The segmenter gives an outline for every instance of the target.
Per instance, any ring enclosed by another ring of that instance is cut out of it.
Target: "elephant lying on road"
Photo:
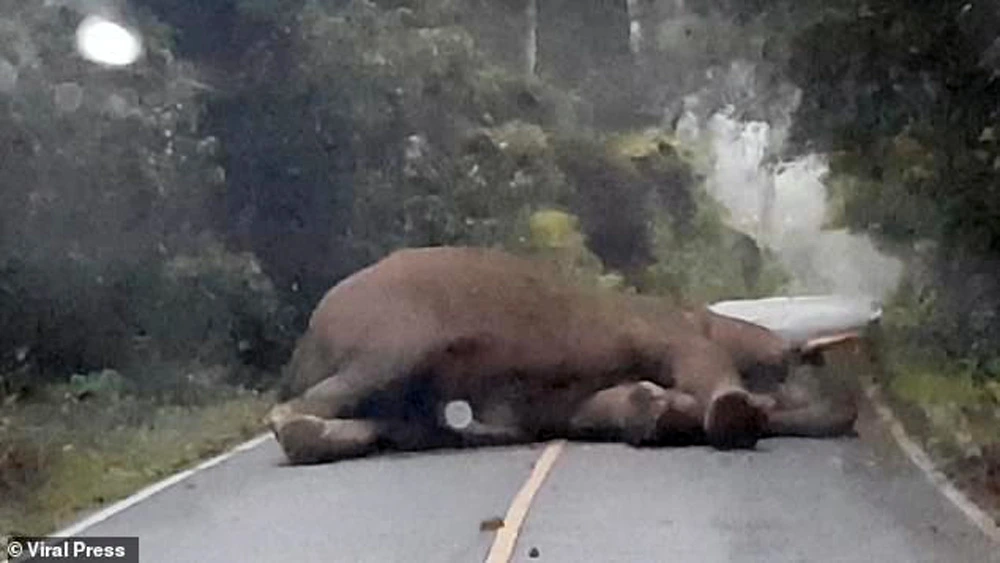
[[[363,455],[381,449],[413,449],[519,443],[559,437],[611,439],[643,444],[701,441],[722,449],[753,447],[759,438],[770,435],[831,435],[851,430],[855,412],[836,412],[795,401],[780,385],[794,365],[820,362],[823,348],[857,335],[848,334],[791,345],[763,327],[717,315],[707,310],[681,312],[656,298],[574,286],[541,263],[489,249],[445,247],[401,250],[339,282],[318,304],[286,370],[281,399],[266,419],[291,463],[322,462]],[[446,407],[458,404],[473,415],[457,424],[445,418]],[[761,394],[767,380],[779,386]]]

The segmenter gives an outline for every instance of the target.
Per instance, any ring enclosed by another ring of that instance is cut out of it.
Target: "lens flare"
[[[457,400],[448,402],[445,408],[444,413],[446,424],[453,429],[460,430],[466,428],[472,423],[473,417],[473,412],[471,406],[468,402],[461,400]]]
[[[79,53],[88,60],[101,64],[111,66],[123,66],[131,64],[137,60],[142,53],[143,48],[141,39],[138,35],[119,24],[97,16],[88,16],[78,26],[76,34],[76,46]]]

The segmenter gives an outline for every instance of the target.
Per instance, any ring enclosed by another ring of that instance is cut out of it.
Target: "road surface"
[[[580,562],[911,562],[974,563],[1000,561],[1000,550],[908,460],[867,409],[858,425],[859,437],[821,440],[775,439],[762,441],[755,451],[721,452],[707,448],[639,449],[613,444],[566,443],[533,498],[514,545],[511,561]],[[107,518],[78,535],[139,535],[142,562],[309,562],[479,562],[485,559],[498,532],[482,522],[504,518],[531,474],[546,445],[382,456],[324,465],[288,467],[273,439],[233,456]],[[766,322],[789,331],[808,323],[781,313]],[[824,323],[847,326],[871,313],[862,307],[857,315]],[[730,304],[739,316],[754,317],[753,311]]]
[[[905,459],[877,436],[858,439],[814,440],[787,439],[765,440],[754,452],[718,452],[706,448],[638,449],[612,444],[568,444],[534,499],[515,549],[513,560],[577,563],[582,561],[779,562],[1000,562],[988,540]],[[82,535],[139,535],[142,562],[293,562],[477,562],[485,559],[495,532],[479,529],[482,521],[504,516],[509,504],[530,473],[542,447],[523,447],[384,456],[319,466],[285,467],[278,446],[271,440],[198,474],[86,530]]]

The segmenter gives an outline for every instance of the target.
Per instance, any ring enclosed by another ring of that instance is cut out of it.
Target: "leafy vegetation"
[[[929,307],[927,322],[905,326],[911,332],[936,332],[949,356],[968,359],[983,368],[993,362],[1000,320],[995,313],[1000,302],[1000,289],[994,281],[1000,250],[1000,233],[997,229],[998,156],[994,129],[998,108],[996,62],[989,30],[1000,18],[992,6],[959,2],[919,4],[887,0],[876,2],[842,2],[795,37],[788,72],[804,90],[803,104],[798,113],[795,134],[803,146],[835,151],[831,182],[840,210],[836,223],[872,233],[910,259],[912,281],[908,290],[922,307]]]

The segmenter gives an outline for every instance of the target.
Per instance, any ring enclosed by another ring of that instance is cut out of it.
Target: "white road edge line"
[[[198,464],[191,468],[172,475],[158,482],[151,484],[126,498],[116,502],[102,509],[88,517],[70,526],[51,534],[50,537],[67,537],[74,536],[99,523],[137,504],[162,491],[191,477],[200,472],[215,466],[240,453],[254,448],[271,438],[271,433],[267,432],[240,444],[225,452]]]
[[[886,425],[899,446],[909,458],[911,462],[919,468],[930,482],[934,486],[990,539],[1000,543],[1000,526],[982,509],[958,488],[954,484],[945,474],[938,469],[923,448],[910,437],[901,423],[887,404],[882,400],[878,386],[867,383],[865,392],[879,416]]]
[[[540,488],[565,446],[566,440],[557,440],[547,446],[537,460],[531,473],[526,481],[514,498],[503,520],[503,526],[497,532],[486,559],[485,563],[507,563],[511,560],[521,528],[534,497]]]

